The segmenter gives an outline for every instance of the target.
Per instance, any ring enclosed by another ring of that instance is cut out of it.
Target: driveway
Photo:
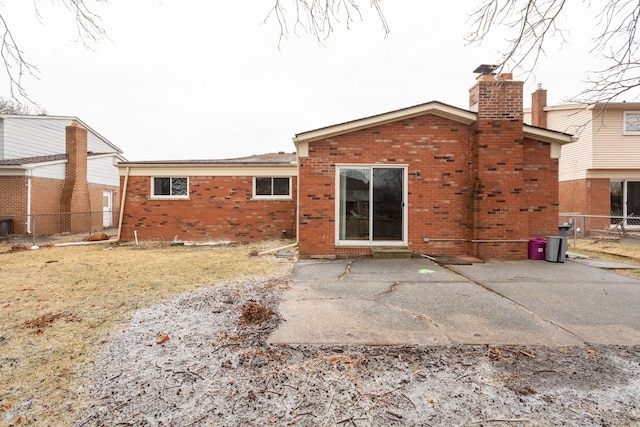
[[[608,270],[614,265],[579,260],[556,263],[528,260],[479,263],[471,265],[440,266],[424,258],[403,259],[299,260],[293,270],[290,282],[291,288],[284,293],[280,309],[284,320],[270,338],[271,343],[284,344],[449,345],[454,344],[526,345],[570,346],[594,344],[640,344],[640,281]]]

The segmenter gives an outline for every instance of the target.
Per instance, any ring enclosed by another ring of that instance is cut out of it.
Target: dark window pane
[[[171,187],[171,195],[177,196],[178,195],[185,196],[188,194],[187,187],[187,182],[188,182],[187,178],[182,177],[184,178],[172,178]]]
[[[284,195],[288,196],[289,194],[289,178],[273,178],[273,195]]]
[[[255,178],[256,186],[256,195],[263,196],[267,196],[272,195],[272,179],[270,178]]]
[[[154,178],[154,195],[170,195],[170,178]]]
[[[345,169],[340,171],[340,227],[339,232],[341,240],[369,240],[369,223],[370,169]]]
[[[628,225],[640,225],[640,219],[637,217],[640,217],[640,181],[628,181],[627,184],[627,216],[632,217],[628,219]]]
[[[610,215],[613,217],[622,217],[623,213],[623,182],[615,181],[610,181]],[[611,218],[611,223],[616,224],[623,220],[621,218]]]

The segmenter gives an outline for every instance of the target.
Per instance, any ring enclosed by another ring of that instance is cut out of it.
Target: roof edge
[[[77,121],[82,127],[96,135],[99,138],[114,149],[118,154],[123,154],[123,150],[111,142],[105,137],[98,132],[86,123],[76,116],[64,116],[42,115],[24,115],[4,114],[0,114],[0,119],[8,118],[21,119],[29,119],[52,120],[66,120]]]
[[[296,145],[303,142],[309,142],[332,137],[355,131],[396,121],[415,117],[426,114],[432,114],[459,122],[465,124],[470,124],[476,121],[477,117],[476,113],[436,101],[432,101],[427,103],[385,113],[355,120],[296,134],[293,140]]]
[[[525,124],[523,128],[523,132],[525,137],[545,142],[552,143],[559,143],[562,145],[574,142],[578,139],[574,136],[566,133],[560,132]]]

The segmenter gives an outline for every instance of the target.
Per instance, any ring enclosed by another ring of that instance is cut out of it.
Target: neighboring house
[[[437,102],[432,102],[298,134],[294,139],[297,161],[291,156],[283,161],[256,162],[260,157],[218,161],[170,162],[127,162],[119,165],[125,199],[122,240],[130,240],[134,237],[188,240],[249,240],[277,236],[297,236],[300,255],[304,257],[367,255],[377,250],[390,250],[416,254],[455,255],[466,254],[489,259],[526,259],[528,238],[558,234],[558,160],[562,145],[572,142],[571,135],[523,124],[522,82],[511,81],[510,75],[495,76],[489,73],[480,75],[470,94],[470,111]],[[288,179],[290,193],[279,194],[276,178]]]
[[[295,238],[297,170],[295,153],[273,153],[233,159],[215,160],[122,162],[118,164],[125,199],[119,238],[127,242],[136,238],[144,240],[223,241],[247,241],[271,238]]]
[[[76,233],[111,227],[117,224],[119,203],[119,177],[115,163],[125,160],[121,150],[76,117],[56,116],[0,115],[0,191],[2,195],[0,206],[0,219],[6,232],[9,224],[15,234],[24,235],[28,234],[45,235],[67,232]]]
[[[570,104],[551,106],[546,105],[546,90],[539,88],[532,96],[532,108],[527,114],[525,120],[535,125],[575,134],[577,142],[563,147],[559,167],[560,213],[565,214],[576,214],[614,216],[640,216],[640,103],[599,103],[591,105]],[[639,220],[630,220],[628,225],[640,225]]]

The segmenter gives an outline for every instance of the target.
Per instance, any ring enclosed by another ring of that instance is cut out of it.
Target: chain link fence
[[[0,238],[7,237],[30,239],[34,241],[46,241],[48,237],[70,234],[91,234],[117,226],[118,211],[101,211],[71,212],[45,213],[32,213],[23,217],[15,216],[2,217],[0,223]]]
[[[640,217],[632,215],[626,216],[603,216],[572,214],[568,213],[560,215],[560,223],[566,223],[570,225],[568,232],[569,239],[590,240],[594,242],[599,242],[603,241],[610,242],[640,244]]]

